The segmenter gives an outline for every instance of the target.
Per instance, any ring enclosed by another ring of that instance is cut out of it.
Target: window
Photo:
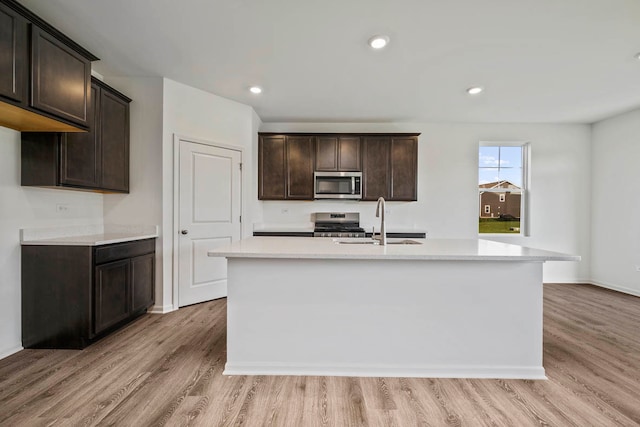
[[[478,178],[479,200],[479,233],[524,234],[525,207],[528,173],[527,169],[529,144],[523,143],[500,143],[482,142],[479,148]]]

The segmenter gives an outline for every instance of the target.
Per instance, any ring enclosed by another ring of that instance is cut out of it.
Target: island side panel
[[[228,309],[227,374],[318,375],[498,378],[545,378],[542,363],[542,262],[350,260],[230,258],[228,264]]]

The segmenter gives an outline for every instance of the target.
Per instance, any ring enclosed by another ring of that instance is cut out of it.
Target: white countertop
[[[47,228],[21,229],[21,245],[50,245],[73,246],[95,246],[139,240],[158,237],[158,226],[107,225],[88,225],[84,226],[51,227]]]
[[[334,240],[354,240],[344,239],[301,237],[292,238],[286,237],[252,237],[208,251],[208,255],[212,257],[245,258],[361,259],[400,260],[413,260],[512,261],[580,261],[580,256],[529,248],[517,245],[478,239],[409,239],[423,243],[419,245],[390,245],[384,246],[368,244],[337,244]],[[397,241],[406,239],[388,239],[388,241]]]

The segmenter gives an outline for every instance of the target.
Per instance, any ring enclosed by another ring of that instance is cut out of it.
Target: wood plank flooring
[[[146,315],[132,324],[84,350],[25,350],[0,361],[0,426],[70,426],[107,425],[126,426],[183,425],[206,426],[518,426],[540,425],[559,426],[640,426],[640,298],[585,285],[565,285],[547,284],[544,290],[544,364],[549,380],[545,381],[263,376],[223,376],[226,336],[226,300],[219,300],[184,308],[166,315]]]

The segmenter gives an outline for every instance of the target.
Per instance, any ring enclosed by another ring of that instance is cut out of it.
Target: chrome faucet
[[[385,208],[385,201],[383,197],[380,197],[377,202],[376,213],[376,217],[381,217],[380,232],[380,237],[375,237],[375,233],[371,236],[375,240],[379,240],[380,245],[387,245],[387,240],[384,214]]]

